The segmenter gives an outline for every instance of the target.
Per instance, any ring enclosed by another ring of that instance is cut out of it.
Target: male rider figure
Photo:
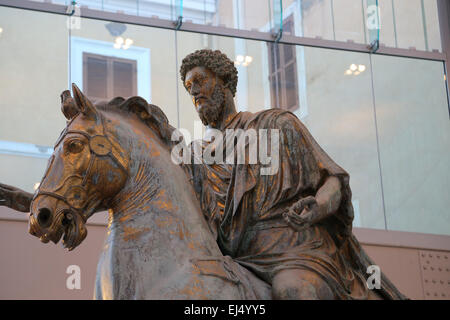
[[[232,61],[219,51],[199,50],[184,58],[180,70],[181,78],[204,125],[209,129],[219,130],[224,134],[230,129],[279,130],[279,156],[278,171],[273,174],[261,175],[261,163],[251,164],[245,156],[246,163],[211,163],[196,159],[194,148],[195,143],[191,144],[192,164],[189,171],[203,211],[222,251],[272,285],[272,297],[278,299],[356,299],[375,298],[376,294],[367,289],[365,278],[366,267],[372,263],[362,250],[351,231],[353,216],[348,174],[328,157],[296,116],[286,110],[272,109],[256,113],[237,112],[233,101],[237,83],[237,71]],[[402,295],[383,277],[381,293],[385,298],[398,298]],[[203,151],[212,146],[206,141],[200,141]],[[227,151],[216,147],[215,153]],[[246,153],[251,151],[247,144]]]

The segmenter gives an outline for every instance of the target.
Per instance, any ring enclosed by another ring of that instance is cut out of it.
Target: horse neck
[[[113,200],[113,204],[110,210],[110,230],[117,229],[121,231],[112,233],[121,240],[136,245],[153,245],[156,252],[170,252],[175,260],[181,255],[187,258],[194,256],[211,255],[219,255],[220,251],[203,216],[192,186],[182,168],[172,162],[169,150],[156,135],[147,133],[146,135],[138,135],[133,141],[133,146],[130,151],[130,167],[128,179],[124,187]]]

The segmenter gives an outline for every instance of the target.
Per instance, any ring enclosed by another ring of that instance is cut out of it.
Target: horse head
[[[85,239],[87,232],[85,225],[87,220],[93,213],[108,208],[108,201],[113,198],[123,186],[128,176],[128,163],[127,152],[117,143],[117,138],[105,130],[104,117],[81,91],[73,84],[73,99],[68,90],[61,94],[62,111],[68,121],[66,127],[61,134],[54,147],[54,152],[49,160],[46,172],[34,196],[31,206],[29,225],[29,232],[45,243],[50,240],[56,244],[64,235],[63,245],[70,250],[74,249]]]

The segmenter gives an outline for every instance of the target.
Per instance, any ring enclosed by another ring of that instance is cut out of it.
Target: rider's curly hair
[[[188,55],[183,59],[180,69],[181,80],[182,80],[184,84],[186,73],[193,68],[199,66],[203,66],[210,70],[220,77],[225,82],[225,86],[229,88],[234,98],[236,90],[238,78],[238,72],[233,62],[224,54],[218,50],[202,49]]]

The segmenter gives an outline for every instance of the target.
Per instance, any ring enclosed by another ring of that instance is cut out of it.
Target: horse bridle
[[[101,124],[102,130],[102,134],[91,135],[84,131],[78,130],[68,130],[70,125],[76,117],[74,117],[67,125],[63,131],[55,144],[54,148],[55,150],[68,134],[80,134],[87,138],[91,156],[89,162],[88,167],[83,176],[77,175],[68,176],[64,181],[53,190],[42,190],[40,186],[33,196],[33,202],[38,196],[43,195],[55,198],[64,202],[86,222],[92,212],[80,212],[86,207],[88,198],[88,192],[86,184],[90,176],[94,163],[98,158],[109,157],[117,164],[126,175],[127,173],[127,160],[123,154],[114,145],[105,133],[105,129],[103,119]],[[67,182],[72,176],[82,180],[81,184],[69,187],[64,193],[64,195],[58,193],[59,189],[63,189]],[[53,154],[42,181],[46,178],[52,166],[55,157]]]

